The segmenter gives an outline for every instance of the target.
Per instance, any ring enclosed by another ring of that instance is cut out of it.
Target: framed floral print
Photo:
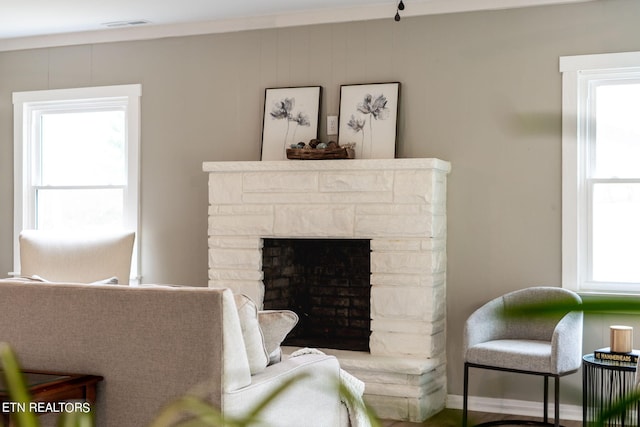
[[[322,87],[318,86],[309,86],[305,87],[271,88],[265,89],[261,160],[286,160],[286,149],[299,142],[307,143],[312,139],[317,139],[319,134],[319,118]]]
[[[342,85],[340,91],[339,123],[338,140],[339,145],[355,144],[355,159],[387,159],[395,157],[400,83],[395,81],[389,83]]]

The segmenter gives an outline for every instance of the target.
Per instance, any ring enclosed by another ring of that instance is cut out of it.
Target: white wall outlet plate
[[[327,135],[337,135],[338,131],[338,116],[327,116]]]

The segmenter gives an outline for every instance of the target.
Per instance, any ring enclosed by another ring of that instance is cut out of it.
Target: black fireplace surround
[[[265,292],[264,309],[288,309],[296,312],[301,320],[289,335],[284,345],[327,348],[357,351],[369,351],[370,321],[370,240],[364,239],[264,239],[263,256],[263,265]]]

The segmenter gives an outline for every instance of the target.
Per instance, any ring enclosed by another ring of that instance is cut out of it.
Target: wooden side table
[[[43,371],[23,371],[27,387],[33,402],[30,407],[19,407],[16,402],[12,402],[2,376],[0,374],[0,410],[4,426],[11,426],[10,419],[11,412],[29,410],[36,413],[58,412],[64,408],[63,402],[72,399],[76,399],[87,402],[91,405],[95,404],[97,383],[103,380],[103,377],[94,375],[58,373]]]
[[[636,364],[596,359],[593,354],[583,355],[583,426],[594,420],[604,411],[610,408],[629,391],[633,390],[635,383]],[[610,420],[606,425],[627,426],[638,426],[640,419],[640,402],[636,402],[627,409],[627,411]]]

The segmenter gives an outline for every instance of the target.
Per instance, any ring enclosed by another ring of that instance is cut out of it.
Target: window
[[[34,229],[81,232],[93,232],[120,229],[134,230],[138,236],[139,140],[139,109],[140,85],[115,86],[24,92],[14,93],[14,232],[14,269],[19,272],[19,250],[17,237],[22,229]],[[136,246],[132,263],[132,275],[138,277],[138,251]]]
[[[563,78],[563,287],[583,292],[640,293],[640,53],[615,54],[562,57],[560,64]]]

